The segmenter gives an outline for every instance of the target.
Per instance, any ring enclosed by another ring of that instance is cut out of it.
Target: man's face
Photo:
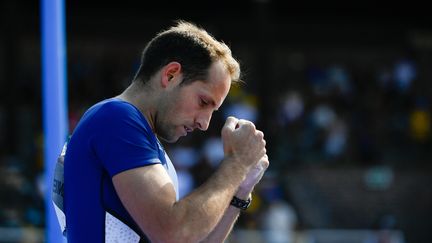
[[[182,136],[186,136],[188,132],[192,132],[194,129],[207,130],[210,122],[213,111],[219,108],[228,94],[231,83],[231,79],[229,74],[221,62],[216,62],[210,67],[208,80],[204,81],[197,81],[184,85],[180,85],[178,81],[176,86],[171,89],[167,89],[164,96],[159,103],[158,110],[155,116],[155,129],[158,136],[167,142],[176,142]]]

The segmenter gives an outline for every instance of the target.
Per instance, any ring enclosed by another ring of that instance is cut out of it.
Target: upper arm
[[[171,179],[164,168],[160,163],[148,166],[140,167],[124,171],[116,175],[112,178],[115,189],[124,206],[142,230],[151,240],[155,240],[162,236],[166,236],[169,232],[168,228],[172,219],[170,216],[173,206],[176,201],[176,193]]]

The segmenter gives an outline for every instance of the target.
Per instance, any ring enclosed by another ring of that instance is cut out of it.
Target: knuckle
[[[255,130],[254,126],[250,123],[245,123],[244,126],[248,131],[252,132],[256,131]]]
[[[259,138],[263,139],[264,137],[264,133],[262,131],[258,130],[257,129],[255,133]]]
[[[251,126],[255,131],[256,127],[255,124],[249,121],[247,121],[249,126]]]
[[[242,120],[239,120],[239,123],[245,127],[247,127],[248,129],[252,129],[251,128],[255,130],[255,126],[254,123],[253,123],[250,121],[244,119],[240,119]]]
[[[227,126],[223,126],[225,127],[222,127],[221,132],[224,133],[229,133],[233,131]]]
[[[237,120],[236,119],[234,116],[228,116],[226,120],[233,121]]]

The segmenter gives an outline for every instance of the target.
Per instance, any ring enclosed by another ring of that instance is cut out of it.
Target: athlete
[[[213,112],[221,106],[228,93],[232,83],[239,81],[240,69],[238,62],[232,57],[229,47],[216,39],[203,29],[190,22],[177,21],[175,25],[155,36],[147,45],[142,54],[141,64],[131,84],[120,95],[99,102],[87,110],[76,127],[64,151],[64,201],[60,208],[56,203],[56,210],[65,213],[64,231],[69,243],[98,242],[223,242],[229,234],[241,210],[245,210],[251,202],[251,192],[260,180],[269,164],[265,146],[264,134],[256,128],[252,122],[231,117],[227,118],[221,132],[225,156],[215,173],[202,185],[183,198],[179,198],[176,171],[160,141],[174,143],[180,138],[197,129],[205,131],[208,127]]]

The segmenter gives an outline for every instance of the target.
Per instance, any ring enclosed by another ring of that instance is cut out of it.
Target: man
[[[204,130],[208,128],[213,111],[220,107],[228,93],[232,82],[236,82],[240,75],[239,65],[226,45],[216,40],[204,30],[190,23],[179,21],[176,25],[160,33],[148,43],[142,54],[141,65],[131,85],[119,96],[102,101],[87,110],[74,131],[68,144],[64,162],[64,207],[68,242],[141,242],[147,239],[153,242],[223,242],[229,233],[240,211],[250,203],[250,193],[261,178],[269,164],[262,132],[256,129],[253,123],[232,117],[228,118],[221,132],[225,156],[216,172],[201,186],[183,198],[179,200],[176,172],[159,139],[172,143],[196,129]]]

